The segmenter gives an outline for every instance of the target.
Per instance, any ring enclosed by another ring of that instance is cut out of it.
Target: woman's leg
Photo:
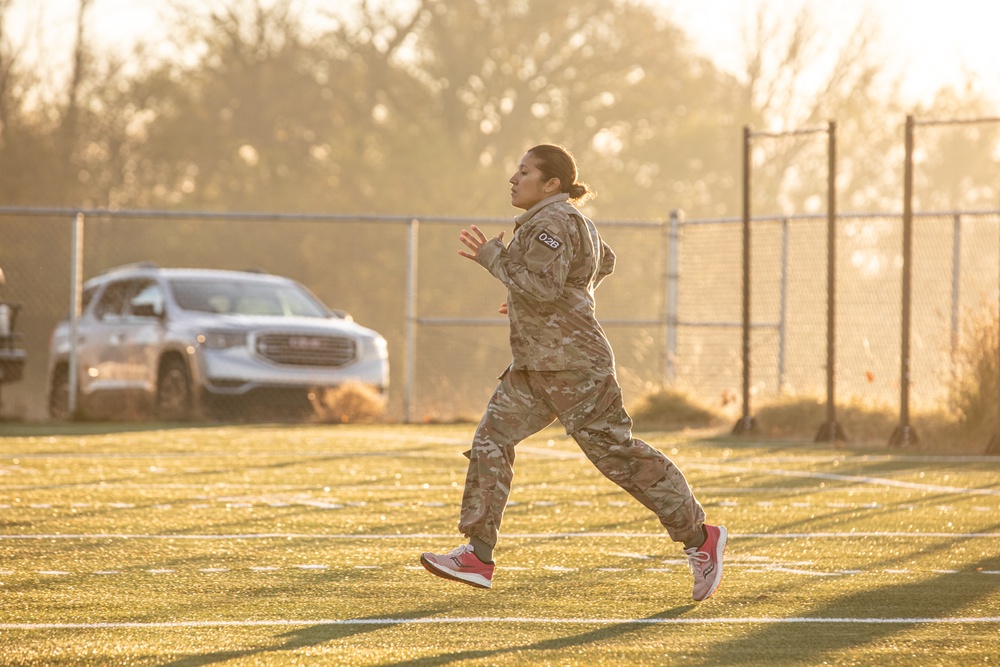
[[[547,379],[549,386],[562,386],[559,391],[546,391],[547,398],[568,432],[577,442],[585,454],[603,474],[625,490],[656,515],[673,540],[689,546],[699,546],[704,538],[702,531],[705,514],[680,470],[663,454],[643,441],[632,437],[632,421],[623,406],[620,388],[612,372],[595,371],[562,371]],[[565,387],[575,374],[577,382],[572,391]]]
[[[508,370],[501,378],[474,436],[472,448],[467,454],[470,460],[468,468],[459,524],[459,531],[471,539],[478,540],[491,548],[496,546],[503,513],[510,493],[516,444],[550,424],[556,417],[545,402],[537,397],[529,384],[526,371]]]

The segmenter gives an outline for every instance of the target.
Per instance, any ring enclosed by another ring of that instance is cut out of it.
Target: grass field
[[[551,429],[521,444],[491,592],[433,578],[418,565],[419,552],[449,550],[461,541],[455,529],[472,426],[256,426],[102,431],[99,425],[53,428],[3,425],[0,442],[0,664],[5,665],[531,665],[973,665],[1000,663],[1000,458],[927,456],[918,452],[840,451],[808,443],[758,442],[656,433],[642,434],[684,469],[712,521],[730,528],[724,581],[713,599],[694,604],[687,564],[649,513],[599,474],[561,431]]]

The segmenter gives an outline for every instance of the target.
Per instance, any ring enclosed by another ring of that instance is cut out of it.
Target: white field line
[[[749,467],[720,464],[688,463],[687,468],[725,472],[734,472],[746,474],[756,474],[819,479],[911,489],[940,493],[1000,496],[1000,489],[972,489],[961,487],[946,486],[902,481],[883,478],[808,471],[798,471],[774,469],[762,469]]]
[[[750,473],[790,477],[818,479],[943,493],[977,495],[1000,496],[1000,489],[975,489],[902,481],[884,478],[811,471],[768,469],[723,463],[719,464],[688,461],[681,467],[721,472]],[[154,454],[105,453],[28,454],[22,455],[10,454],[0,455],[0,459],[112,458],[127,459],[144,458],[228,458],[232,454],[212,453],[176,453]],[[319,458],[388,457],[436,458],[443,455],[427,452],[392,451],[388,452],[258,452],[241,453],[241,456],[292,458]],[[522,445],[520,451],[558,460],[585,460],[585,456],[580,451],[566,451]],[[940,462],[958,460],[967,462],[981,458],[983,462],[995,462],[994,458],[984,457],[909,457],[915,460]],[[860,457],[860,461],[875,460],[906,460],[905,457]],[[5,485],[1,487],[10,490],[34,489],[36,485]],[[754,461],[760,463],[786,462],[788,457],[777,457],[773,460],[764,457]],[[136,488],[148,485],[121,484],[122,487]],[[89,482],[69,483],[75,486],[88,486]],[[181,489],[181,485],[163,485]],[[232,488],[246,485],[232,484]],[[270,488],[282,488],[277,484]]]
[[[733,463],[748,461],[770,464],[799,462],[821,464],[847,461],[865,463],[897,462],[922,463],[998,463],[997,456],[975,455],[960,456],[950,455],[930,455],[876,454],[857,455],[845,454],[802,454],[804,455],[764,456],[749,459],[739,456],[718,457]],[[233,451],[191,451],[185,452],[1,452],[0,460],[117,459],[127,460],[148,459],[232,458]],[[426,451],[414,452],[404,450],[364,450],[340,451],[333,448],[327,450],[262,450],[239,451],[241,458],[300,458],[405,457],[452,458],[458,453]],[[439,438],[417,435],[379,437],[374,434],[359,435],[372,444],[381,441],[397,444],[404,439],[407,443],[434,444],[464,447],[470,446],[474,434],[470,431],[469,438]],[[517,451],[559,458],[584,458],[582,452],[538,445],[520,444]],[[658,448],[681,461],[688,461],[683,454],[671,455],[672,445],[658,444]]]
[[[320,626],[382,626],[415,625],[474,624],[579,625],[714,625],[837,624],[868,625],[891,624],[999,624],[1000,617],[991,617],[897,618],[861,617],[734,617],[699,618],[555,618],[522,617],[390,618],[334,619],[297,619],[137,622],[45,623],[0,623],[0,630],[82,630],[192,628]]]
[[[358,489],[369,491],[415,492],[451,491],[458,487],[454,484],[371,485],[367,484],[291,484],[244,482],[156,483],[142,482],[107,482],[102,480],[55,482],[49,478],[45,483],[25,484],[0,484],[0,491],[16,491],[47,490],[57,487],[61,489],[73,488],[108,492],[118,490],[196,490],[203,491],[209,486],[211,491],[254,490],[261,491],[316,492],[334,488],[340,492]],[[711,495],[804,494],[839,493],[843,489],[835,487],[821,489],[814,486],[777,487],[749,486],[741,487],[725,487],[697,486],[696,491],[699,496]],[[611,482],[602,478],[595,480],[594,484],[580,485],[562,485],[545,482],[518,484],[515,489],[521,493],[531,490],[562,491],[576,493],[583,491],[598,492],[616,488]],[[855,493],[882,493],[883,489],[871,487],[852,488]],[[629,505],[634,501],[622,504]]]
[[[1000,489],[975,489],[900,481],[885,478],[838,474],[822,472],[769,469],[728,464],[701,463],[688,461],[683,463],[683,468],[706,470],[717,472],[735,472],[745,474],[751,473],[780,476],[821,479],[919,490],[944,493],[1000,496]],[[550,450],[534,447],[526,447],[521,450],[562,459],[585,459],[584,454],[576,452],[554,452]],[[765,458],[754,461],[762,463],[769,461]]]
[[[362,541],[369,540],[420,540],[455,539],[455,534],[412,533],[408,534],[339,534],[305,533],[187,534],[80,533],[61,534],[0,534],[0,541],[23,540],[201,540],[207,541],[285,539]],[[839,532],[785,533],[729,533],[729,539],[819,539],[886,538],[923,539],[929,538],[962,539],[1000,539],[1000,533],[909,532],[893,531],[844,531]],[[516,533],[504,534],[504,539],[528,539],[532,540],[549,539],[586,539],[605,538],[618,539],[642,538],[669,539],[665,533],[599,532],[578,532],[574,533]]]

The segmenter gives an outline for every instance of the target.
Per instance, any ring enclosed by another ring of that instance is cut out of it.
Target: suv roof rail
[[[112,267],[102,272],[102,275],[121,271],[137,269],[155,269],[159,268],[155,262],[149,261],[141,261]]]

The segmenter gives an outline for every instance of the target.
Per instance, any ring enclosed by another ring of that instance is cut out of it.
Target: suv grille
[[[273,362],[286,365],[334,367],[342,366],[354,360],[356,351],[354,339],[343,337],[297,334],[264,334],[257,337],[256,346],[257,353]]]

